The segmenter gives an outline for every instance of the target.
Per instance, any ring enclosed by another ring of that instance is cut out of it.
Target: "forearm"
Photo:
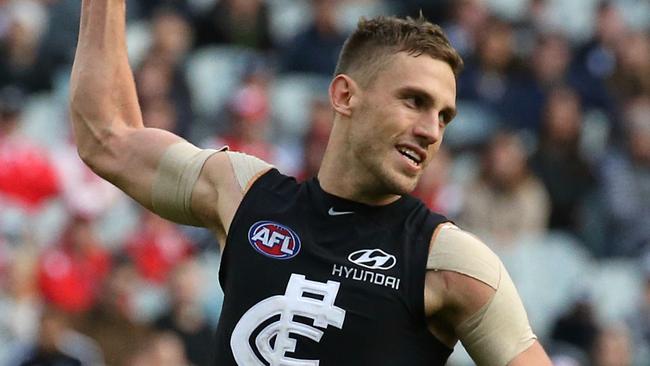
[[[156,172],[158,162],[166,147],[181,139],[165,130],[144,129],[132,73],[128,61],[125,37],[126,0],[82,0],[82,6],[79,38],[71,77],[70,108],[72,122],[79,155],[95,172],[115,185],[146,207],[151,208],[151,185]]]
[[[128,61],[125,37],[125,0],[83,0],[78,44],[71,76],[71,84],[70,105],[72,121],[79,152],[85,160],[91,160],[103,154],[110,154],[110,142],[112,137],[129,127],[138,128],[142,127],[142,119],[132,74]]]

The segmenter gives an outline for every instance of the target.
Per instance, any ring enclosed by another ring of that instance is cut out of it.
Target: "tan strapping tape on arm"
[[[178,223],[197,226],[204,226],[191,212],[191,197],[194,186],[205,162],[212,154],[224,150],[200,149],[185,141],[174,144],[167,148],[160,161],[152,187],[152,204],[154,212],[165,218]]]
[[[479,366],[505,366],[520,353],[532,345],[536,338],[531,329],[523,304],[511,279],[502,263],[495,254],[476,237],[450,225],[441,229],[434,241],[427,265],[428,269],[454,271],[472,277],[485,283],[495,289],[495,293],[489,302],[476,313],[457,327],[458,336],[470,355]]]
[[[244,153],[228,151],[227,154],[229,158],[238,183],[243,193],[247,190],[250,184],[253,179],[259,177],[263,173],[274,167],[272,165],[256,157],[245,154]]]
[[[485,283],[495,289],[498,287],[500,261],[494,253],[477,238],[453,225],[447,223],[442,226],[434,239],[427,263],[427,269],[438,270],[448,270],[458,272],[476,279]]]

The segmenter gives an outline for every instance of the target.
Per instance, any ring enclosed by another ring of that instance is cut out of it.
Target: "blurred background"
[[[174,131],[200,147],[228,145],[273,163],[283,172],[305,180],[316,173],[326,144],[332,115],[325,92],[341,46],[360,16],[423,14],[443,27],[465,60],[466,66],[458,81],[458,116],[448,129],[444,146],[415,193],[431,207],[482,238],[503,259],[527,307],[532,326],[557,365],[650,366],[650,2],[646,0],[446,0],[128,0],[128,45],[145,124]],[[147,212],[88,170],[78,159],[70,131],[67,108],[68,79],[75,50],[80,0],[0,0],[0,365],[204,365],[223,297],[218,284],[219,253],[217,244],[206,230],[175,225]],[[449,363],[456,366],[473,365],[460,345]]]

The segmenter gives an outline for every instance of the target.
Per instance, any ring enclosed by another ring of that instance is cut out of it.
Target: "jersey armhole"
[[[239,152],[226,151],[227,156],[228,156],[233,173],[242,192],[245,196],[246,193],[257,179],[273,168],[274,166],[256,157]]]

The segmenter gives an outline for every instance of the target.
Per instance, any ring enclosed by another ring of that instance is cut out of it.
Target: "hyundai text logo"
[[[396,260],[395,256],[389,254],[380,249],[362,249],[352,253],[348,256],[348,260],[360,266],[371,269],[376,269],[387,270],[391,268],[396,264]]]

